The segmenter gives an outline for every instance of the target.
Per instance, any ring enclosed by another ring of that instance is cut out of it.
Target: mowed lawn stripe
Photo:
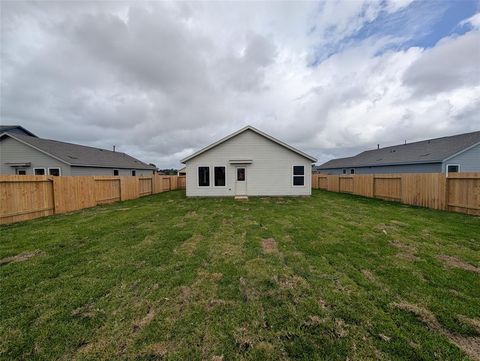
[[[244,203],[225,198],[187,199],[180,190],[139,199],[1,227],[0,238],[0,359],[70,360],[153,359],[182,360],[288,360],[401,359],[479,359],[480,313],[480,218],[413,207],[390,202],[316,190],[310,198],[251,198]]]

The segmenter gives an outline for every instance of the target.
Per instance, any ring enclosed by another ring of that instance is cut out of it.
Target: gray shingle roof
[[[331,160],[319,166],[317,169],[348,168],[352,167],[392,165],[420,163],[438,163],[475,144],[480,142],[480,131],[467,133],[451,136],[392,146],[378,149],[365,151],[353,157],[341,158]]]
[[[1,134],[5,132],[17,133],[21,133],[35,137],[36,137],[36,135],[19,125],[0,125],[0,134]]]
[[[122,152],[115,152],[103,149],[58,141],[28,136],[16,133],[5,133],[15,138],[43,151],[73,166],[88,166],[114,168],[147,169],[155,170],[155,167],[149,165]]]

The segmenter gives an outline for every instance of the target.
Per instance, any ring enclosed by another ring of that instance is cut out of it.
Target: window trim
[[[449,166],[456,166],[458,167],[458,171],[456,172],[451,172],[454,173],[460,173],[460,164],[452,163],[448,163],[450,164],[446,164],[445,173],[446,171],[446,177],[448,177],[449,172],[448,170]]]
[[[355,170],[356,169],[352,168],[351,167],[350,172],[349,174],[354,175],[355,175]]]
[[[213,165],[212,167],[213,175],[212,180],[213,178],[212,187],[217,188],[226,188],[228,185],[227,166],[222,164],[217,164],[219,165]],[[224,167],[225,169],[225,185],[223,186],[216,186],[215,183],[215,168],[217,167]],[[197,171],[197,175],[198,177],[198,173]]]
[[[48,173],[49,177],[51,175],[50,173],[50,169],[58,169],[59,171],[59,176],[63,175],[62,174],[61,168],[59,167],[49,167],[48,169]]]
[[[27,168],[16,168],[15,171],[15,175],[28,175],[28,172]],[[21,171],[25,172],[25,174],[21,174],[17,173],[20,172]]]
[[[303,165],[294,164],[293,166],[292,164],[291,172],[292,176],[291,177],[291,186],[297,188],[306,187],[306,167],[307,166]],[[303,175],[294,175],[294,167],[298,167],[299,166],[304,168],[304,170]],[[295,185],[294,182],[294,177],[303,177],[303,185]]]
[[[37,171],[35,170],[39,169],[43,169],[44,173],[43,175],[47,175],[47,168],[41,167],[34,167],[33,170],[33,175],[38,175],[34,173]]]
[[[197,188],[203,189],[212,187],[212,185],[211,178],[212,180],[211,174],[212,170],[210,165],[199,165],[197,166],[196,175],[196,184]],[[210,170],[208,171],[209,175],[209,185],[207,186],[200,186],[199,181],[199,168],[201,168],[202,167],[206,167]]]
[[[113,176],[119,176],[119,169],[113,169]],[[117,175],[115,175],[115,172],[117,172]]]
[[[132,169],[131,172],[131,176],[137,176],[136,173],[136,169]]]

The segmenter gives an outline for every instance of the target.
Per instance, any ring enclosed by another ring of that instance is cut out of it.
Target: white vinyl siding
[[[229,164],[229,160],[242,159],[252,160],[252,164],[246,164],[246,177],[247,195],[252,196],[311,195],[311,160],[304,157],[250,130],[248,130],[209,150],[186,162],[186,168],[187,196],[234,196],[235,192],[236,168],[244,165],[238,164]],[[198,187],[198,166],[210,166],[210,185],[213,181],[213,166],[226,165],[226,187]],[[292,165],[304,166],[305,174],[305,185],[300,187],[292,187]]]

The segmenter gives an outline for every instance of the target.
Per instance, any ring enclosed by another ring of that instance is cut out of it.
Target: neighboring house
[[[58,141],[39,138],[20,126],[0,126],[0,175],[65,175],[108,175],[133,176],[150,175],[155,172],[155,168],[124,153]]]
[[[480,131],[404,144],[366,151],[353,157],[333,159],[315,168],[317,172],[332,174],[348,174],[423,173],[480,172]]]
[[[177,171],[177,176],[186,176],[186,167],[184,167],[180,169]]]
[[[313,157],[294,148],[251,126],[248,126],[198,151],[182,160],[186,167],[186,196],[235,196],[241,198],[249,196],[305,196],[311,194],[311,176],[312,164],[317,160]]]

